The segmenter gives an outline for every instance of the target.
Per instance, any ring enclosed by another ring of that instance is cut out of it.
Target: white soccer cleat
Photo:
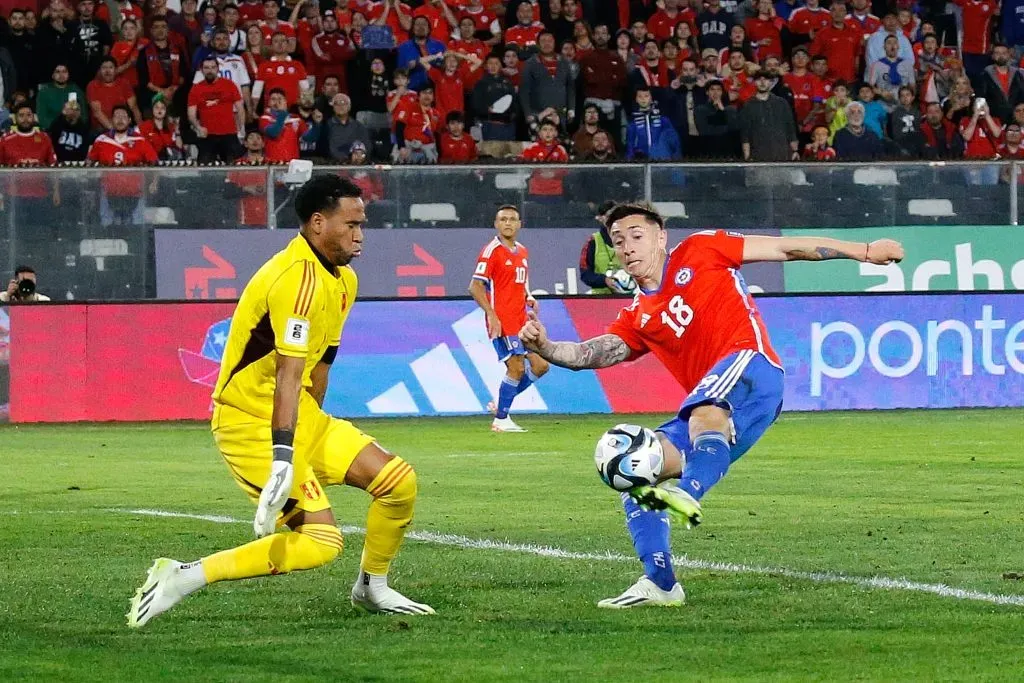
[[[624,609],[645,606],[672,607],[682,606],[685,602],[685,593],[681,585],[677,582],[670,591],[664,591],[646,576],[642,576],[639,580],[619,596],[598,601],[598,607],[610,609]]]
[[[167,558],[158,558],[149,570],[146,580],[133,597],[127,617],[129,628],[140,628],[157,616],[167,611],[180,602],[188,594],[180,587],[179,570],[183,563]]]
[[[516,424],[510,417],[500,418],[495,417],[492,422],[491,426],[491,430],[495,432],[506,432],[521,433],[529,431]]]
[[[359,581],[353,588],[351,594],[351,602],[353,606],[371,613],[388,614],[423,615],[435,614],[434,610],[428,605],[415,602],[409,599],[397,591],[385,585],[373,587],[368,586]]]

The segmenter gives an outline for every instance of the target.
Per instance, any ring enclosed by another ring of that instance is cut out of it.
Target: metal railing
[[[596,206],[607,199],[657,202],[672,227],[781,228],[842,228],[912,225],[1019,225],[1019,166],[1016,162],[890,162],[874,164],[678,164],[317,167],[316,171],[349,175],[370,200],[368,214],[370,228],[490,227],[497,204],[518,205],[528,228],[591,228]],[[61,298],[149,298],[154,296],[153,229],[296,228],[292,189],[279,182],[285,167],[218,167],[0,169],[0,268],[8,272],[23,261],[48,272],[49,289]]]

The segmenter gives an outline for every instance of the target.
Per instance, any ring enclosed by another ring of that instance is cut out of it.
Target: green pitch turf
[[[601,484],[592,468],[592,445],[603,430],[623,417],[521,417],[528,434],[491,435],[487,419],[360,421],[360,425],[417,467],[421,487],[415,530],[457,536],[407,542],[393,571],[394,586],[438,609],[437,617],[404,618],[361,616],[348,603],[363,537],[348,532],[343,557],[322,570],[209,587],[137,633],[126,629],[123,614],[154,556],[191,559],[250,540],[252,507],[231,480],[202,424],[0,428],[0,680],[93,681],[438,681],[901,680],[1021,680],[1024,607],[903,590],[819,581],[790,574],[706,569],[680,570],[690,603],[683,608],[604,612],[594,602],[619,593],[642,573],[636,560],[556,558],[536,554],[541,545],[578,553],[632,553],[617,496]],[[787,415],[705,500],[705,524],[693,531],[672,530],[675,550],[693,560],[915,581],[1003,596],[1024,596],[1024,582],[1003,575],[1024,572],[1024,410]],[[360,491],[333,488],[329,492],[341,524],[362,527],[368,498]],[[241,519],[226,523],[126,512],[143,509]],[[470,540],[506,541],[530,547],[515,550],[472,547]]]

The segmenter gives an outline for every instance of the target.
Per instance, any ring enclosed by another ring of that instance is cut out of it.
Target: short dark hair
[[[616,222],[624,218],[632,216],[640,216],[651,222],[656,224],[660,229],[664,229],[664,219],[658,212],[653,205],[643,202],[618,203],[605,217],[605,224],[608,229]]]
[[[1005,43],[1001,42],[997,42],[992,45],[992,51],[993,51],[998,48],[1002,47],[1003,48],[1009,49],[1009,46]]]
[[[168,20],[164,16],[156,15],[151,18],[150,22],[150,26],[151,30],[153,26],[158,23],[168,24]]]
[[[287,98],[285,91],[281,88],[272,88],[267,94],[268,99],[275,94],[279,94]]]
[[[230,38],[231,33],[226,29],[222,27],[214,29],[213,33],[214,36],[220,35],[224,35]]]
[[[134,122],[134,117],[130,108],[125,104],[117,104],[112,108],[111,113],[111,119],[115,113],[120,110],[125,112],[127,114],[130,121]]]
[[[817,61],[828,61],[828,57],[824,54],[819,53],[814,55],[813,55],[811,59],[812,62]]]
[[[901,86],[900,86],[898,90],[898,94],[902,94],[905,90],[909,92],[913,95],[915,94],[914,90],[911,86],[905,85]]]
[[[37,274],[33,267],[26,265],[17,265],[14,270],[14,276],[25,273],[32,274]]]
[[[237,4],[233,2],[227,2],[222,8],[221,12],[231,9],[238,11],[239,9]]]
[[[520,211],[518,207],[514,205],[510,204],[504,204],[499,206],[496,210],[496,214],[504,210],[508,210],[515,211],[520,216]]]
[[[446,124],[450,124],[454,122],[465,122],[462,112],[456,111],[452,111],[447,114],[446,119]]]
[[[302,225],[307,224],[315,213],[327,214],[337,209],[341,199],[346,198],[360,198],[363,191],[350,180],[334,174],[320,174],[314,176],[299,189],[294,202],[296,212]]]
[[[19,112],[24,109],[27,109],[34,114],[35,113],[32,106],[26,101],[20,103],[13,107],[13,113],[17,114]]]
[[[24,15],[25,14],[25,10],[21,8],[13,8],[9,13],[8,19],[9,18],[15,14],[20,14]]]
[[[106,56],[101,59],[99,63],[100,67],[107,63],[112,64],[116,69],[118,65],[116,59],[110,56]]]
[[[557,132],[558,124],[551,118],[545,118],[539,122],[538,129],[547,126],[554,127]]]
[[[597,206],[597,216],[604,216],[617,206],[617,203],[613,200],[606,200]]]

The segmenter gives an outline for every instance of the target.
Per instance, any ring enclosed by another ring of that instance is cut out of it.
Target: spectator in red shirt
[[[288,38],[282,33],[275,33],[271,41],[272,51],[272,57],[260,65],[258,77],[263,83],[264,93],[279,89],[285,94],[287,106],[294,106],[298,101],[300,90],[300,82],[307,80],[307,73],[301,62],[293,59],[289,56]]]
[[[462,113],[453,111],[446,116],[446,131],[441,134],[439,142],[439,161],[443,164],[469,163],[477,160],[477,150],[475,141],[471,136],[465,133],[465,121]]]
[[[947,160],[959,158],[963,151],[963,142],[956,125],[947,119],[940,104],[936,102],[927,103],[924,119],[921,124],[921,131],[924,141],[924,151],[923,155],[926,159],[939,160]]]
[[[143,20],[144,14],[142,7],[127,0],[117,0],[116,6],[119,16],[118,21],[112,21],[111,12],[106,2],[98,2],[95,11],[95,15],[96,19],[104,21],[114,30],[119,24],[123,35],[123,31],[124,23],[129,20],[139,22]]]
[[[266,59],[265,54],[265,47],[263,41],[261,29],[255,25],[246,30],[246,47],[242,55],[251,83],[255,83],[259,78],[259,69]]]
[[[92,122],[95,130],[108,130],[113,127],[111,118],[115,105],[126,105],[133,115],[141,119],[135,96],[130,86],[121,78],[116,77],[116,61],[111,57],[105,57],[101,63],[96,79],[89,83],[86,90],[86,94],[92,115]]]
[[[501,43],[502,27],[497,13],[484,7],[481,0],[466,0],[460,12],[460,21],[459,28],[462,29],[462,20],[469,19],[474,23],[474,32],[489,36],[486,38],[481,38],[489,47]],[[481,54],[481,59],[485,58],[487,54]]]
[[[852,0],[852,4],[853,10],[846,17],[847,24],[861,34],[864,39],[878,31],[883,26],[883,22],[875,15],[870,12],[871,0]]]
[[[158,160],[156,153],[147,140],[131,127],[132,122],[130,109],[123,105],[117,105],[112,114],[112,129],[100,135],[89,150],[88,159],[100,166],[116,167],[155,164]],[[145,177],[143,173],[111,173],[103,175],[102,182],[105,197],[114,215],[114,221],[123,224],[130,223],[143,194]]]
[[[793,94],[794,102],[794,109],[798,130],[804,133],[810,132],[815,121],[824,111],[824,101],[827,96],[818,77],[808,70],[809,58],[806,48],[801,46],[794,49],[792,56],[792,69],[782,77]]]
[[[265,169],[242,169],[231,170],[227,176],[227,180],[234,188],[228,187],[226,193],[228,198],[238,198],[238,224],[244,226],[258,226],[265,227],[267,212],[267,173]],[[254,131],[246,136],[244,154],[233,162],[241,166],[263,166],[266,162],[263,153],[263,139],[259,133]]]
[[[836,152],[829,142],[830,130],[825,126],[817,126],[813,131],[811,141],[804,148],[802,158],[806,160],[821,161],[830,161],[836,159]]]
[[[1011,64],[1010,49],[1002,43],[992,46],[992,64],[986,67],[980,77],[975,81],[977,85],[977,95],[986,99],[991,110],[996,118],[1007,121],[1012,117],[1013,108],[1024,100],[1024,72]]]
[[[1004,132],[1004,143],[997,149],[997,158],[1005,160],[1024,160],[1024,148],[1021,144],[1022,140],[1022,129],[1020,124],[1015,122],[1011,122],[1006,125]],[[1000,170],[1000,180],[1004,183],[1010,183],[1012,175],[1011,168],[1007,167]],[[1018,173],[1018,184],[1024,184],[1024,174]]]
[[[263,3],[259,0],[243,0],[238,6],[241,23],[246,28],[252,25],[257,25],[264,17]]]
[[[29,174],[5,173],[4,195],[15,202],[20,226],[38,226],[40,230],[55,224],[52,207],[60,203],[56,174],[33,173]],[[0,139],[0,166],[48,166],[56,164],[57,160],[50,138],[36,127],[35,115],[28,103],[16,106],[14,111],[15,127]],[[34,229],[27,237],[48,238],[52,235],[33,234],[38,231]]]
[[[265,44],[271,43],[274,35],[280,33],[286,37],[287,54],[297,52],[297,36],[294,27],[288,22],[279,20],[280,6],[276,0],[263,0],[264,18],[259,23]]]
[[[564,163],[569,161],[569,157],[565,147],[561,145],[558,139],[558,125],[552,118],[545,118],[539,125],[536,141],[524,150],[521,157],[522,161],[549,163]]]
[[[421,61],[428,70],[428,76],[434,85],[436,94],[436,107],[442,120],[447,121],[448,114],[454,112],[463,113],[465,109],[465,81],[471,65],[460,64],[460,55],[453,52],[447,52],[440,58],[444,61],[442,70],[433,65],[439,56],[424,57]],[[472,65],[474,72],[480,65],[478,60]],[[475,54],[470,58],[476,60]]]
[[[168,119],[168,108],[162,97],[158,94],[154,99],[152,105],[152,118],[144,121],[138,125],[139,133],[151,144],[159,159],[168,160],[180,160],[184,158],[184,147],[176,123]]]
[[[522,76],[523,63],[520,59],[518,50],[514,47],[507,47],[502,54],[502,74],[511,81],[518,91]]]
[[[464,55],[474,54],[483,61],[490,52],[490,46],[483,41],[475,37],[477,31],[477,27],[472,17],[468,16],[464,16],[459,22],[459,37],[451,40],[447,42],[448,50],[460,53]]]
[[[168,22],[166,18],[158,16],[152,19],[150,32],[151,40],[140,52],[137,68],[139,77],[139,92],[146,94],[147,99],[158,93],[163,95],[165,101],[169,103],[173,111],[180,112],[184,109],[184,98],[185,92],[182,88],[185,82],[184,75],[188,69],[188,58],[181,48],[170,39]]]
[[[323,20],[323,32],[313,37],[310,47],[311,54],[307,60],[312,66],[317,79],[317,83],[321,83],[329,76],[337,77],[341,90],[348,92],[347,65],[357,54],[356,48],[350,37],[340,30],[334,11],[328,10],[325,14]]]
[[[781,58],[783,54],[781,30],[785,27],[785,22],[775,15],[774,6],[771,0],[757,0],[756,4],[757,10],[756,16],[747,19],[745,23],[746,32],[756,52],[759,61],[763,62],[766,58],[773,56]]]
[[[992,116],[987,104],[979,98],[974,104],[972,116],[962,118],[959,125],[960,132],[965,144],[964,159],[988,160],[995,158],[1002,134],[1002,125],[999,119]]]
[[[134,89],[138,87],[138,75],[137,64],[140,52],[150,42],[145,38],[140,38],[138,22],[134,19],[125,19],[121,25],[121,39],[113,44],[110,55],[117,63],[116,75],[125,79],[129,86]]]
[[[819,6],[819,0],[806,0],[804,5],[793,10],[788,19],[788,28],[795,42],[802,44],[811,42],[817,32],[832,24],[830,10]]]
[[[437,136],[442,125],[440,115],[433,105],[435,94],[433,86],[429,82],[418,91],[418,102],[398,108],[395,118],[396,126],[396,138],[398,145],[398,160],[407,163],[436,163],[438,159],[437,144]]]
[[[203,79],[200,83],[194,84],[189,94],[188,105],[188,119],[196,133],[199,151],[199,163],[209,163],[220,160],[228,164],[240,155],[240,137],[244,128],[244,109],[237,86],[232,82],[220,76],[216,57],[210,55],[203,61],[201,68]]]
[[[537,51],[537,41],[540,34],[546,30],[544,24],[534,20],[533,7],[528,3],[523,3],[517,8],[516,15],[518,23],[514,26],[508,28],[503,36],[506,45],[515,44],[520,50],[520,58],[529,57]]]
[[[829,78],[850,81],[856,81],[860,72],[860,59],[863,46],[862,33],[846,21],[846,6],[841,2],[834,2],[831,8],[832,23],[817,33],[811,45],[810,52],[815,55],[825,55],[829,65]]]
[[[991,47],[991,24],[993,17],[999,14],[1001,3],[994,0],[953,0],[954,3],[962,8],[962,19],[963,23],[961,48],[965,72],[973,80],[980,76],[989,63],[989,54]]]
[[[452,10],[447,6],[443,0],[426,0],[422,5],[413,10],[412,17],[424,16],[430,22],[430,36],[434,39],[446,44],[453,32],[458,28],[458,22]]]
[[[272,89],[269,94],[269,107],[259,122],[259,129],[264,134],[265,154],[268,163],[287,163],[300,157],[300,146],[302,139],[308,142],[317,140],[319,135],[319,124],[324,117],[318,110],[313,113],[317,125],[310,127],[300,118],[289,113],[287,98],[282,89]]]
[[[681,8],[681,0],[665,0],[663,9],[659,9],[647,22],[647,32],[660,42],[674,36],[676,26],[680,23],[690,24],[691,30],[695,30],[696,15],[690,7],[685,5]]]

